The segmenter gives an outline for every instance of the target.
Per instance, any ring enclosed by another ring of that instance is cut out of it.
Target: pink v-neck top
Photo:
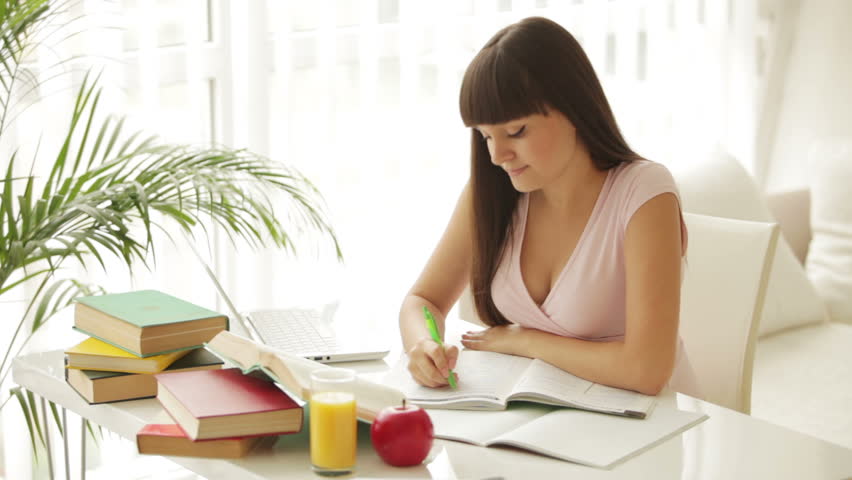
[[[514,219],[514,228],[491,286],[495,305],[505,318],[516,324],[557,334],[586,340],[608,341],[622,339],[625,333],[626,309],[624,239],[628,223],[639,207],[658,195],[670,192],[679,197],[675,182],[667,168],[658,163],[645,160],[622,164],[609,170],[588,222],[574,250],[545,300],[539,306],[530,296],[522,278],[520,259],[528,213],[529,194],[522,194],[519,199]],[[683,249],[686,249],[686,228],[681,220]]]

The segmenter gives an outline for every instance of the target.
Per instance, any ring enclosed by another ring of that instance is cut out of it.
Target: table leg
[[[83,417],[81,417],[81,470],[80,479],[85,480],[86,472],[86,440],[87,420]]]
[[[70,469],[68,449],[68,436],[69,432],[68,430],[67,415],[66,410],[63,406],[62,411],[62,418],[63,430],[65,434],[63,435],[64,453],[66,480],[70,480]]]
[[[50,480],[54,480],[53,461],[50,436],[49,432],[50,426],[50,422],[47,414],[45,398],[40,397],[41,410],[43,421],[43,426],[46,449],[48,467]]]

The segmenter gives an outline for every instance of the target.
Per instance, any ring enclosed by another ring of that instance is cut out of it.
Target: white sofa
[[[752,392],[752,415],[815,436],[852,448],[852,323],[852,318],[805,325],[785,330],[760,338],[756,347]],[[784,237],[789,243],[798,260],[804,264],[811,238],[809,190],[797,190],[766,195],[769,206],[779,223]]]
[[[822,204],[814,211],[823,216],[825,208],[848,211],[840,224],[834,217],[827,223],[823,217],[817,223],[821,244],[817,245],[821,264],[840,269],[829,273],[828,283],[834,282],[835,293],[808,256],[811,239],[812,197],[806,189],[765,195],[738,162],[727,155],[715,153],[705,160],[686,163],[672,169],[680,189],[684,211],[753,221],[778,221],[782,231],[768,285],[753,369],[751,415],[852,449],[852,316],[837,315],[850,303],[829,296],[836,293],[836,281],[839,277],[841,293],[852,277],[852,181],[839,186],[833,172],[823,172],[822,177],[835,186],[813,191]],[[827,192],[848,197],[848,203],[835,198],[826,199]],[[832,235],[840,235],[839,248]],[[736,275],[736,264],[728,267]]]

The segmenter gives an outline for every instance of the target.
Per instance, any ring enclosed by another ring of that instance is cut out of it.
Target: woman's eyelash
[[[507,134],[511,138],[517,138],[522,136],[525,131],[526,126],[524,125],[517,131],[513,133]],[[491,138],[483,132],[479,132],[483,141],[487,141]]]

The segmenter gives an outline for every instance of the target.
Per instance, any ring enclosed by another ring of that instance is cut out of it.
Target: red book
[[[245,375],[239,368],[221,369],[157,374],[158,390],[157,397],[165,409],[192,440],[278,434],[294,433],[301,430],[303,419],[302,407],[273,383],[250,375]]]
[[[249,451],[262,445],[271,444],[278,438],[273,436],[236,437],[232,438],[192,441],[177,424],[147,424],[136,435],[138,453],[143,454],[181,456],[212,458],[239,458],[245,456]]]

